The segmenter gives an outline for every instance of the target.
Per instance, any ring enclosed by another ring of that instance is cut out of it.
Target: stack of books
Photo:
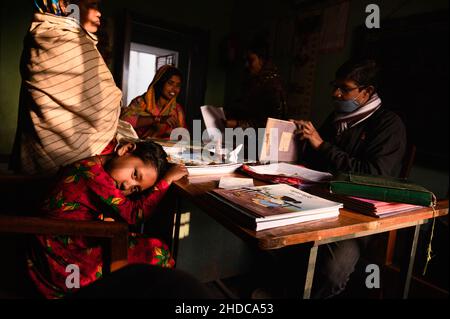
[[[351,196],[388,202],[394,202],[410,204],[430,207],[435,205],[437,199],[432,192],[421,186],[413,183],[404,179],[361,174],[339,173],[330,183],[330,191],[335,194]]]
[[[421,186],[406,180],[401,179],[361,174],[347,174],[341,173],[334,178],[330,183],[330,193],[327,194],[319,192],[320,196],[343,202],[345,208],[376,217],[384,217],[417,209],[425,206],[429,207],[435,205],[436,199],[432,192]]]
[[[404,203],[388,202],[376,200],[357,197],[351,196],[343,196],[334,194],[334,196],[329,198],[339,201],[343,203],[345,208],[351,210],[359,212],[363,214],[379,218],[381,217],[385,217],[400,213],[417,209],[424,207],[422,206]]]
[[[216,189],[210,192],[210,194],[232,208],[227,211],[231,218],[235,219],[243,226],[257,231],[294,224],[328,218],[336,218],[339,214],[339,209],[344,206],[340,203],[328,200],[308,193],[286,184],[276,184],[254,187],[249,187],[234,189]]]

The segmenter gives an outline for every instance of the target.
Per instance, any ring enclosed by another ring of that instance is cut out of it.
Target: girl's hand
[[[163,179],[170,185],[172,182],[180,180],[183,177],[188,175],[188,173],[187,169],[184,164],[176,164],[178,165],[174,165],[168,170]]]

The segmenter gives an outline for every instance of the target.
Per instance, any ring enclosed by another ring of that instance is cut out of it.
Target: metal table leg
[[[413,269],[415,258],[417,247],[420,229],[420,225],[416,225],[411,249],[408,267],[405,283],[403,295],[403,299],[407,299],[409,292],[409,291],[411,280]]]
[[[314,275],[318,249],[318,246],[314,244],[310,249],[309,257],[308,262],[308,267],[307,271],[305,284],[304,289],[303,299],[310,299],[311,292]]]

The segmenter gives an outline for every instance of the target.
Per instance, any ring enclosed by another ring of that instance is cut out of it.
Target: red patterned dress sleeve
[[[99,161],[93,160],[83,160],[65,168],[58,181],[43,207],[43,213],[50,218],[78,220],[107,220],[124,221],[131,225],[137,224],[147,219],[154,211],[157,205],[167,191],[170,186],[163,180],[158,182],[153,191],[134,200],[125,197],[117,187],[115,182],[103,168]],[[75,265],[79,270],[79,285],[83,287],[102,277],[102,251],[97,241],[80,236],[36,236],[31,242],[28,261],[29,272],[39,291],[47,298],[60,298],[73,291],[72,287],[67,287],[66,280],[70,274],[66,272],[68,266]],[[143,235],[129,234],[128,263],[145,263],[167,267],[173,267],[174,261],[169,252],[168,246],[159,239],[147,238]]]

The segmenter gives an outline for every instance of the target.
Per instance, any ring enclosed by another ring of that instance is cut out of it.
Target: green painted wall
[[[356,27],[363,25],[368,14],[364,11],[367,5],[373,3],[380,7],[381,19],[389,18],[391,19],[438,11],[448,11],[449,0],[412,0],[408,1],[400,0],[380,0],[376,1],[368,0],[351,0],[347,30],[346,44],[343,49],[332,53],[323,53],[318,56],[316,71],[314,77],[314,87],[310,119],[318,128],[332,110],[332,106],[330,102],[330,91],[329,82],[333,79],[335,70],[350,57],[351,50],[354,44],[353,32]],[[270,28],[274,21],[284,19],[288,20],[300,14],[307,9],[322,9],[339,1],[297,1],[281,0],[277,2],[268,0],[250,0],[238,4],[233,13],[232,29],[238,36],[241,46],[245,46],[256,32]],[[435,192],[438,197],[448,197],[449,186],[449,178],[448,169],[439,169],[414,165],[411,174],[411,179]],[[242,74],[242,65],[235,65],[229,69],[227,74],[225,102],[229,103],[235,98],[239,96],[240,78]],[[275,57],[282,76],[289,73],[289,63],[281,57]],[[308,8],[298,9],[293,7],[292,3],[309,4]]]
[[[9,154],[11,150],[17,123],[17,117],[18,103],[21,79],[19,72],[19,64],[22,47],[22,41],[31,22],[32,9],[30,1],[24,0],[18,0],[13,2],[9,1],[2,1],[0,5],[1,10],[0,33],[0,117],[2,121],[0,128],[0,154]],[[21,8],[21,10],[16,9]]]
[[[367,14],[364,10],[368,4],[375,3],[380,7],[381,19],[389,17],[393,19],[421,13],[437,11],[448,10],[449,0],[433,0],[429,1],[417,0],[406,1],[400,0],[364,1],[355,0],[351,2],[350,11],[347,34],[347,45],[343,50],[333,53],[319,55],[318,59],[314,92],[312,116],[311,120],[316,123],[321,124],[332,110],[329,95],[330,90],[328,83],[333,79],[335,70],[350,57],[350,51],[354,43],[352,37],[354,29],[359,26],[364,25]]]

